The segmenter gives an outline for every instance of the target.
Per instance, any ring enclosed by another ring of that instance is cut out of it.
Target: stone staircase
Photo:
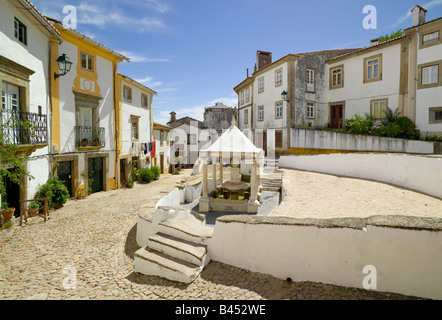
[[[207,241],[212,237],[213,229],[201,223],[192,220],[178,219],[174,218],[158,223],[158,232],[149,238],[146,246],[135,252],[135,271],[147,275],[153,275],[184,283],[190,283],[194,281],[209,261],[207,254]]]
[[[265,158],[264,167],[264,173],[272,173],[276,171],[278,169],[279,165],[279,159],[277,159]]]

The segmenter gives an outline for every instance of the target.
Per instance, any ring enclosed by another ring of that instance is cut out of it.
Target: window
[[[372,79],[379,78],[379,59],[372,59],[374,60],[369,60],[367,63],[367,79]]]
[[[383,80],[382,79],[382,54],[380,54],[375,56],[369,57],[364,59],[364,83]]]
[[[388,100],[375,100],[371,102],[371,115],[376,119],[380,119],[385,118],[385,113],[387,109],[388,104]]]
[[[246,91],[246,103],[249,103],[250,101],[250,88],[247,88]]]
[[[276,130],[275,133],[275,148],[283,148],[283,131],[281,130]]]
[[[149,100],[147,95],[143,94],[141,96],[141,102],[142,106],[148,108],[149,106]]]
[[[262,77],[258,79],[258,93],[260,93],[264,92],[264,77]]]
[[[330,69],[330,89],[334,89],[341,88],[344,86],[344,78],[343,80],[344,74],[344,66],[342,65]]]
[[[440,82],[439,81],[439,65],[433,65],[435,66],[423,67],[422,70],[422,85],[432,84]]]
[[[437,107],[435,108],[429,108],[429,123],[432,124],[438,124],[442,123],[442,107]]]
[[[422,40],[422,45],[424,46],[434,44],[439,42],[440,38],[440,32],[438,31],[435,32],[423,35]]]
[[[244,113],[244,124],[248,124],[248,110],[245,110]]]
[[[196,134],[188,134],[187,141],[188,141],[188,145],[195,145],[197,143],[196,140]]]
[[[315,110],[314,103],[310,102],[307,102],[306,115],[307,118],[310,119],[314,119],[315,115]]]
[[[91,56],[84,53],[81,53],[81,66],[82,68],[93,72],[94,70],[94,57]]]
[[[244,91],[241,91],[240,96],[240,104],[243,105],[244,103]]]
[[[132,89],[130,87],[124,86],[123,87],[123,96],[125,101],[131,102],[132,100]]]
[[[133,116],[131,116],[131,136],[132,140],[138,140],[139,138],[139,127],[138,125],[139,121],[139,117]]]
[[[14,35],[19,41],[25,45],[27,45],[27,27],[21,22],[16,18],[14,20]]]
[[[442,87],[442,60],[431,62],[424,64],[418,66],[418,89],[423,89],[437,87]]]
[[[259,106],[258,109],[258,121],[264,121],[264,106]]]
[[[283,73],[282,69],[279,69],[275,71],[275,87],[281,86],[282,84],[282,73]]]
[[[283,103],[282,101],[280,102],[276,102],[275,105],[275,115],[276,119],[281,119],[283,116]]]
[[[308,69],[307,72],[307,91],[312,92],[316,91],[315,90],[315,71],[311,69]]]

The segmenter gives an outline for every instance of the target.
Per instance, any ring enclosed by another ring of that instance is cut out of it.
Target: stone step
[[[213,233],[213,228],[207,226],[202,224],[195,221],[180,219],[170,219],[162,222],[158,224],[158,232],[169,236],[187,241],[196,244],[200,244],[204,245],[207,244],[207,240],[211,238]]]
[[[193,282],[203,269],[203,266],[198,266],[179,259],[173,258],[162,253],[153,250],[147,247],[145,247],[136,251],[134,256],[135,272],[141,273],[147,275],[152,275],[183,283],[189,283]]]
[[[156,234],[150,237],[147,244],[149,248],[167,255],[199,266],[204,265],[207,250],[205,246],[200,245],[179,239],[163,234]]]

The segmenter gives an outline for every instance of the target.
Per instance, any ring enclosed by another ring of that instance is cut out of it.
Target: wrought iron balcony
[[[75,136],[76,146],[79,147],[95,146],[104,147],[105,145],[105,128],[99,127],[93,127],[75,126]]]
[[[47,115],[15,110],[9,110],[1,109],[1,127],[2,143],[20,146],[21,145],[29,145],[48,144],[48,136]]]

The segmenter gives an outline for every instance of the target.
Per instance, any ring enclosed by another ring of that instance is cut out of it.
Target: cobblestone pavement
[[[163,175],[160,180],[146,185],[136,185],[133,189],[119,190],[94,194],[85,199],[69,201],[64,207],[51,213],[51,219],[45,223],[39,217],[29,218],[28,223],[20,227],[17,219],[13,228],[0,231],[0,299],[49,299],[53,300],[76,299],[106,300],[111,299],[127,300],[140,299],[180,299],[184,300],[209,299],[245,300],[266,299],[414,299],[412,297],[306,282],[297,283],[280,280],[270,276],[251,272],[212,261],[191,285],[180,284],[156,277],[134,273],[134,253],[138,248],[136,241],[136,225],[138,208],[148,199],[159,199],[174,188],[176,181],[183,179],[183,176]],[[76,283],[68,281],[74,269],[76,273]],[[184,175],[189,176],[190,171],[186,171]]]

